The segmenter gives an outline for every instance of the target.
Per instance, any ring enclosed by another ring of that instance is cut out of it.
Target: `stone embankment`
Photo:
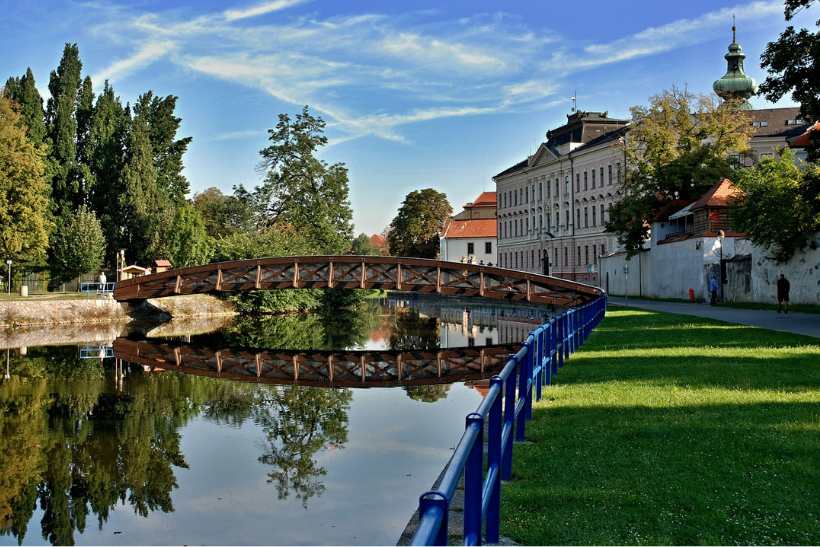
[[[173,317],[194,317],[235,315],[236,313],[228,303],[207,295],[190,295],[148,300],[135,304],[117,302],[111,299],[36,300],[33,296],[31,300],[19,300],[7,302],[0,302],[0,328],[5,330],[36,326],[125,323],[137,318],[167,320]]]

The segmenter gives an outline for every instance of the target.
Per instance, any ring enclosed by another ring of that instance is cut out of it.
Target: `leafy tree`
[[[380,254],[378,249],[373,244],[370,239],[365,233],[361,233],[352,243],[351,251],[353,255],[364,256],[377,256]]]
[[[408,256],[424,258],[437,258],[439,254],[439,236],[449,221],[452,209],[444,193],[440,193],[433,189],[429,188],[415,191],[408,194],[390,225],[390,231],[387,237],[391,255],[396,256]]]
[[[402,387],[408,397],[419,402],[432,403],[447,397],[451,384],[441,384],[437,385],[430,385],[408,386]]]
[[[650,105],[631,107],[632,117],[629,133],[620,144],[628,167],[622,189],[623,197],[610,208],[606,230],[617,234],[619,243],[625,247],[629,256],[635,255],[649,235],[648,220],[667,202],[677,199],[697,199],[720,179],[732,175],[732,166],[726,154],[730,151],[743,155],[749,154],[749,139],[752,128],[744,114],[728,101],[721,103],[713,96],[699,95],[674,88],[650,98]]]
[[[808,245],[813,233],[820,230],[820,201],[816,190],[820,185],[820,168],[816,164],[808,166],[803,171],[795,164],[794,153],[787,148],[781,151],[779,159],[763,158],[758,166],[737,172],[735,185],[744,191],[732,200],[732,218],[736,227],[747,234],[748,239],[770,251],[774,260],[779,263],[785,262],[797,252]],[[814,193],[814,200],[808,194]]]
[[[11,101],[3,95],[0,99],[0,256],[7,257],[24,269],[43,263],[48,244],[49,223],[46,218],[48,203],[48,184],[44,176],[46,151],[44,145],[36,145],[27,137],[28,130],[21,124],[22,118]]]
[[[777,41],[769,43],[761,56],[761,67],[767,69],[768,75],[760,87],[760,91],[770,102],[775,102],[790,92],[794,101],[800,103],[801,116],[808,122],[820,120],[820,32],[812,32],[805,28],[798,31],[790,24]],[[798,11],[809,8],[816,0],[785,0],[785,19],[789,22]],[[810,145],[808,149],[808,158],[811,162],[820,160],[820,132],[814,130],[810,135]],[[820,28],[820,19],[816,24]]]
[[[47,134],[51,142],[49,150],[54,167],[52,183],[52,206],[56,217],[62,218],[58,222],[67,221],[73,209],[83,201],[82,191],[77,160],[77,134],[76,103],[81,87],[81,74],[82,66],[77,45],[66,44],[61,61],[56,71],[51,72],[48,88],[51,96],[47,101],[46,116]]]
[[[46,129],[44,120],[45,114],[43,107],[43,100],[36,86],[32,71],[29,67],[23,77],[13,77],[8,79],[4,92],[4,96],[14,101],[21,106],[22,122],[29,130],[29,139],[35,144],[39,145],[45,141]]]
[[[86,205],[82,205],[70,218],[68,222],[58,230],[55,247],[53,268],[55,277],[64,278],[75,276],[79,279],[82,274],[90,271],[99,270],[103,263],[105,251],[105,242],[100,223],[94,212],[89,210]]]
[[[235,233],[249,233],[256,230],[256,217],[251,199],[245,199],[246,192],[240,184],[240,191],[230,196],[223,194],[217,187],[211,187],[200,193],[196,193],[193,198],[193,204],[204,220],[207,234],[213,238],[226,237]]]
[[[280,229],[288,227],[305,232],[321,252],[329,254],[339,254],[348,250],[352,234],[352,212],[350,207],[347,170],[342,163],[330,165],[314,156],[319,148],[327,143],[327,138],[323,135],[325,122],[310,115],[307,105],[294,121],[287,114],[280,114],[276,129],[269,129],[271,145],[259,152],[263,158],[258,167],[262,171],[267,171],[266,179],[262,186],[255,189],[254,196],[263,224]]]
[[[214,240],[206,232],[204,220],[198,211],[189,202],[184,202],[176,208],[172,226],[168,235],[172,245],[171,259],[175,267],[186,267],[209,263],[214,251]]]

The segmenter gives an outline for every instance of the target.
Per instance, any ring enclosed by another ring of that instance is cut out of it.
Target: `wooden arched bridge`
[[[571,307],[581,305],[602,295],[603,291],[595,287],[557,278],[495,267],[406,257],[346,256],[308,256],[265,258],[226,262],[171,270],[117,282],[114,289],[114,299],[124,301],[181,295],[256,290],[316,288],[341,289],[378,289],[417,292],[433,292],[446,295],[478,296],[487,298],[517,300]]]
[[[171,370],[188,374],[259,383],[324,387],[386,387],[431,385],[487,379],[501,371],[507,362],[508,356],[516,351],[516,346],[496,346],[480,348],[463,348],[402,351],[317,351],[267,350],[236,348],[211,348],[163,340],[141,340],[116,339],[113,344],[113,357],[159,370]]]

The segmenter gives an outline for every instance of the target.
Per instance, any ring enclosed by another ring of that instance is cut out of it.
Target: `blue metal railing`
[[[526,421],[532,418],[532,401],[541,399],[543,385],[550,385],[566,359],[580,347],[603,318],[606,311],[606,295],[583,306],[571,309],[531,332],[519,351],[511,356],[500,374],[491,378],[489,391],[475,413],[467,415],[465,431],[442,477],[437,490],[424,493],[419,500],[419,524],[410,545],[446,545],[450,505],[462,474],[464,472],[464,545],[479,545],[483,543],[498,543],[500,538],[500,500],[501,480],[510,478],[512,473],[513,431],[518,442],[524,440]],[[484,463],[484,445],[487,441],[487,457]],[[484,432],[485,420],[487,424],[486,437]]]
[[[107,297],[114,291],[115,282],[100,283],[98,282],[83,282],[80,287],[80,292],[86,293],[88,299],[93,293],[101,297]]]

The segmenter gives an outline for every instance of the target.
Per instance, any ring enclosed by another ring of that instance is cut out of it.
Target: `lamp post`
[[[717,236],[717,240],[719,244],[719,279],[720,277],[719,286],[720,302],[723,302],[724,299],[723,294],[723,285],[724,281],[723,270],[723,242],[725,235],[724,230],[719,230]]]
[[[10,297],[11,289],[11,270],[12,260],[7,258],[6,262],[8,271],[8,293]]]
[[[125,250],[124,248],[117,251],[117,282],[122,280],[123,271],[125,266],[125,261],[124,254]]]

